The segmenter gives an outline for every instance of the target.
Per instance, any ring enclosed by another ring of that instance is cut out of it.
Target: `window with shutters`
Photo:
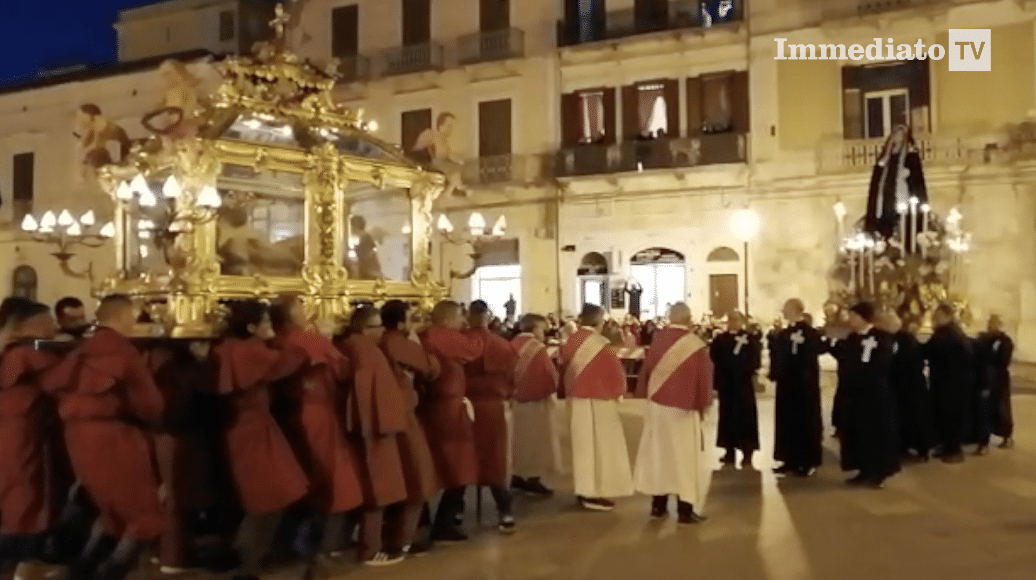
[[[358,5],[349,5],[334,8],[331,15],[332,37],[332,56],[340,58],[352,57],[358,55]]]
[[[916,134],[930,132],[930,88],[929,65],[927,60],[915,61],[901,61],[860,66],[850,66],[842,68],[843,102],[843,134],[846,139],[881,139],[887,137],[897,125],[910,125]]]
[[[222,11],[219,15],[219,37],[221,42],[233,41],[236,37],[236,22],[235,13],[232,11]]]
[[[725,71],[718,73],[711,73],[698,78],[688,79],[686,87],[688,127],[689,135],[728,133],[747,133],[749,129],[749,119],[750,101],[748,91],[748,71]]]
[[[605,137],[605,118],[604,91],[581,92],[578,97],[581,132],[579,142],[584,143],[596,143],[602,141]]]
[[[34,153],[29,152],[14,155],[12,162],[13,169],[12,174],[12,196],[13,216],[14,223],[20,223],[25,215],[32,213],[34,196]]]
[[[429,44],[431,38],[430,20],[431,10],[430,0],[403,0],[402,7],[403,46],[415,46]]]

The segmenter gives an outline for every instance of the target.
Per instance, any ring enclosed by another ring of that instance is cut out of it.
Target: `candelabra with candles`
[[[56,246],[56,251],[51,253],[59,262],[62,272],[71,277],[93,279],[92,262],[89,262],[84,270],[74,270],[69,263],[76,254],[74,249],[79,246],[90,248],[98,248],[115,235],[114,223],[109,222],[98,228],[95,213],[91,209],[77,219],[67,208],[56,212],[52,210],[46,212],[38,219],[30,214],[25,215],[21,223],[21,229],[30,235],[33,241]]]
[[[966,253],[970,250],[970,236],[961,229],[962,213],[954,207],[943,220],[935,215],[928,204],[912,197],[896,207],[899,217],[896,231],[888,238],[877,233],[864,231],[862,219],[853,232],[845,234],[842,220],[846,213],[844,205],[837,203],[834,209],[842,239],[836,273],[843,285],[839,298],[845,304],[861,300],[873,301],[880,306],[895,308],[905,315],[924,317],[938,301],[950,300],[962,309],[967,307],[960,295]]]
[[[469,217],[466,231],[456,231],[452,223],[445,214],[440,214],[436,222],[436,231],[440,240],[440,266],[445,269],[445,247],[450,246],[459,246],[470,245],[472,250],[468,255],[472,262],[471,268],[464,272],[450,270],[448,281],[468,279],[474,274],[478,267],[478,261],[481,256],[478,245],[483,242],[500,239],[506,234],[507,222],[504,215],[499,216],[492,228],[487,228],[487,221],[481,213],[473,212]]]
[[[120,182],[115,193],[116,200],[128,210],[127,214],[138,216],[135,231],[139,240],[150,240],[162,254],[167,264],[172,262],[170,251],[175,245],[176,238],[200,225],[212,222],[217,217],[217,211],[222,204],[221,196],[213,185],[204,185],[195,192],[186,191],[175,175],[169,175],[162,183],[160,190],[161,196],[157,195],[148,180],[139,173],[132,180]],[[139,250],[142,258],[147,258],[147,245],[141,242]]]

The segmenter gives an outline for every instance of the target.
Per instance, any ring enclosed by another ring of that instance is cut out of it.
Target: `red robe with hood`
[[[217,392],[228,398],[231,406],[231,420],[224,434],[228,459],[242,509],[247,513],[260,514],[283,509],[303,497],[307,493],[308,481],[286,438],[270,411],[271,383],[283,379],[300,370],[306,362],[306,354],[298,349],[275,350],[269,347],[257,336],[245,339],[230,338],[218,345],[214,352],[218,367]]]
[[[308,365],[294,374],[287,381],[287,393],[294,403],[289,436],[309,480],[309,497],[315,508],[325,513],[339,513],[351,510],[363,503],[361,484],[353,445],[346,437],[340,421],[338,411],[344,383],[349,382],[352,369],[349,359],[342,355],[330,340],[316,333],[294,328],[278,338],[283,345],[307,353]]]
[[[421,337],[422,343],[429,354],[437,358],[442,373],[430,384],[420,410],[420,416],[426,429],[432,453],[445,488],[461,487],[475,484],[478,479],[478,468],[474,444],[473,425],[464,402],[466,394],[465,364],[475,361],[481,356],[484,346],[478,339],[444,327],[435,326],[427,330]]]
[[[437,376],[440,371],[437,360],[426,353],[420,343],[401,331],[387,330],[382,337],[380,344],[392,367],[407,404],[406,429],[399,435],[400,449],[407,489],[407,500],[411,502],[425,502],[435,496],[442,487],[424,430],[415,413],[419,398],[414,384],[415,374],[427,379]]]
[[[58,363],[59,359],[56,355],[24,345],[12,344],[7,347],[0,361],[0,533],[16,535],[33,534],[45,531],[53,523],[59,498],[49,463],[52,453],[50,440],[55,430],[59,430],[50,400],[42,390],[40,384],[41,373]]]
[[[159,487],[151,441],[140,425],[159,425],[163,414],[163,400],[144,359],[128,339],[113,329],[101,327],[44,377],[43,386],[57,398],[60,416],[64,423],[65,441],[74,472],[100,513],[102,522],[110,534],[142,540],[152,540],[162,533],[165,525],[165,515],[158,496]]]
[[[508,431],[505,404],[512,395],[514,386],[512,381],[517,359],[516,355],[508,342],[486,329],[476,328],[465,331],[465,335],[481,342],[484,346],[482,356],[465,366],[467,396],[473,404],[475,418],[473,426],[475,448],[479,469],[478,485],[506,485],[508,465]]]
[[[375,338],[362,334],[354,334],[340,344],[353,363],[353,384],[347,395],[344,409],[346,430],[351,436],[360,450],[364,505],[368,508],[380,508],[406,500],[408,495],[398,437],[406,430],[407,401],[388,361]]]

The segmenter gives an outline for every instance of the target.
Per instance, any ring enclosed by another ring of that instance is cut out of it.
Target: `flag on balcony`
[[[891,134],[885,142],[874,166],[870,183],[867,208],[863,231],[886,239],[891,238],[899,228],[905,228],[904,236],[911,236],[911,230],[920,232],[920,228],[911,228],[904,217],[914,198],[913,206],[925,206],[929,201],[919,152],[909,127],[900,125]],[[921,219],[921,213],[914,211],[914,219]],[[911,247],[911,240],[906,239],[906,247]]]

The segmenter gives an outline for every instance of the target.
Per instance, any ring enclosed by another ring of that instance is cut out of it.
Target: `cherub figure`
[[[183,63],[171,59],[163,62],[159,67],[158,72],[164,87],[164,96],[160,107],[144,116],[141,122],[148,130],[160,136],[166,149],[171,150],[172,141],[193,137],[197,134],[200,124],[200,119],[198,115],[199,101],[198,86],[201,80],[190,72]]]
[[[432,168],[444,174],[447,179],[445,193],[461,196],[467,195],[463,188],[462,175],[462,165],[452,158],[452,150],[450,142],[457,118],[452,113],[444,112],[438,115],[434,128],[427,129],[419,135],[412,148],[412,152],[426,154]]]
[[[131,142],[125,130],[105,116],[97,105],[88,103],[80,106],[76,113],[74,136],[79,139],[82,150],[82,163],[90,171],[105,165],[115,162],[108,148],[109,143],[114,142],[119,145],[119,154],[118,161],[124,160],[130,150]]]

